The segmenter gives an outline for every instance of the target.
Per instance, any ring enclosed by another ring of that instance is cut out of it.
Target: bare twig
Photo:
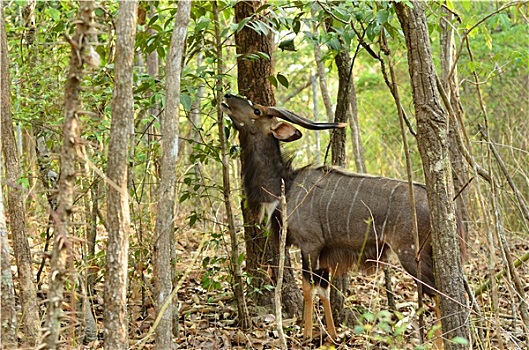
[[[488,141],[488,145],[509,185],[511,188],[515,197],[518,202],[520,211],[521,211],[523,216],[525,220],[529,222],[529,209],[522,195],[514,182],[512,178],[509,174],[505,164],[499,153],[492,142]],[[478,125],[479,130],[482,135],[488,140],[488,136],[486,130],[480,125]]]
[[[493,200],[493,204],[496,223],[496,232],[498,239],[501,244],[501,249],[506,262],[510,277],[513,280],[517,295],[520,300],[519,307],[521,315],[526,331],[529,330],[529,314],[528,305],[525,299],[525,290],[516,271],[510,250],[505,238],[501,222],[501,218],[497,209],[495,192],[496,192],[494,180],[492,177],[491,185]],[[476,91],[478,96],[479,102],[485,125],[481,131],[489,146],[489,148],[496,158],[499,163],[502,170],[507,178],[515,193],[517,192],[516,187],[508,175],[506,168],[499,155],[493,146],[486,132],[488,125],[488,114],[479,83],[475,85]],[[526,217],[527,207],[521,195],[516,197],[519,201],[521,209],[524,213],[525,219],[529,218],[529,214]],[[473,53],[470,46],[470,42],[467,40],[465,41],[470,60],[473,62]],[[480,82],[478,76],[475,70],[471,72],[476,83]],[[489,242],[493,250],[493,243],[490,237]],[[489,168],[491,161],[489,156]],[[529,343],[529,338],[526,342]],[[500,10],[505,7],[504,5]]]
[[[463,122],[457,116],[454,112],[449,101],[446,93],[438,75],[436,75],[436,83],[444,105],[448,112],[451,122],[457,123],[456,131],[456,139],[459,151],[461,152],[465,159],[472,168],[475,169],[476,173],[488,182],[490,183],[491,179],[491,175],[480,165],[476,163],[475,159],[469,151],[470,146],[468,148],[469,141],[464,128]]]
[[[287,214],[287,207],[285,191],[285,184],[282,179],[281,188],[281,202],[282,224],[280,232],[279,263],[277,282],[275,290],[275,301],[276,323],[282,350],[283,349],[287,349],[287,345],[285,335],[283,331],[281,292],[282,289],[285,257],[287,230],[288,229],[287,222],[288,215]]]
[[[222,98],[222,80],[218,79],[216,85],[217,96],[218,105],[217,103],[218,130],[220,142],[222,169],[224,202],[229,230],[231,251],[230,255],[231,271],[233,277],[232,288],[237,302],[239,326],[242,330],[246,330],[250,328],[250,320],[244,290],[244,281],[242,277],[242,269],[239,260],[239,244],[237,238],[236,226],[230,199],[231,197],[231,186],[229,174],[229,154],[224,127],[224,121],[220,107]],[[222,43],[220,31],[219,13],[216,0],[213,3],[215,26],[216,53],[218,57],[217,74],[221,77],[225,70],[222,61]]]
[[[312,77],[309,77],[305,83],[299,86],[285,97],[281,99],[280,103],[284,105],[287,102],[291,99],[296,96],[300,93],[305,89],[312,85]]]

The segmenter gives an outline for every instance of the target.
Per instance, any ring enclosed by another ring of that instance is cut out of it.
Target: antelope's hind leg
[[[322,278],[319,285],[317,286],[317,290],[323,307],[324,313],[327,332],[332,339],[335,340],[337,339],[337,334],[334,322],[330,300],[330,296],[329,275],[328,271],[325,271],[324,274],[327,278],[326,279]]]

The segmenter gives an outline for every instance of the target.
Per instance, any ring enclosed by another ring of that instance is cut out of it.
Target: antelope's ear
[[[274,136],[277,139],[284,142],[289,142],[294,141],[302,137],[302,133],[292,125],[284,122],[280,122],[271,128]]]

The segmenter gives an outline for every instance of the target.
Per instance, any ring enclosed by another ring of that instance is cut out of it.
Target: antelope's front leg
[[[304,326],[303,333],[305,339],[312,339],[313,315],[313,285],[310,280],[303,276],[302,283],[302,288],[304,300]]]

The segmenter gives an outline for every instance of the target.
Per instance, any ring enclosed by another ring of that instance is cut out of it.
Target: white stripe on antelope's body
[[[312,296],[314,287],[319,287],[318,292],[323,305],[328,334],[333,338],[337,337],[329,301],[329,276],[342,274],[358,261],[364,269],[371,267],[379,260],[385,259],[388,247],[395,252],[405,270],[417,279],[413,231],[408,184],[400,180],[353,173],[330,167],[293,169],[289,160],[283,158],[278,141],[289,142],[299,139],[302,135],[294,126],[281,120],[286,120],[311,130],[331,129],[344,127],[345,123],[315,123],[285,109],[258,105],[238,96],[226,94],[221,108],[233,121],[238,132],[241,145],[241,156],[245,165],[243,180],[249,206],[257,213],[263,207],[276,202],[281,194],[281,180],[285,180],[288,211],[288,243],[300,247],[303,267],[303,291],[305,303],[305,316],[304,335],[308,338],[312,338]],[[425,188],[419,184],[414,184],[414,192],[421,250],[421,279],[424,293],[433,295],[435,286],[432,268],[432,256],[429,213]],[[270,219],[276,238],[281,224],[281,212],[277,208]]]

